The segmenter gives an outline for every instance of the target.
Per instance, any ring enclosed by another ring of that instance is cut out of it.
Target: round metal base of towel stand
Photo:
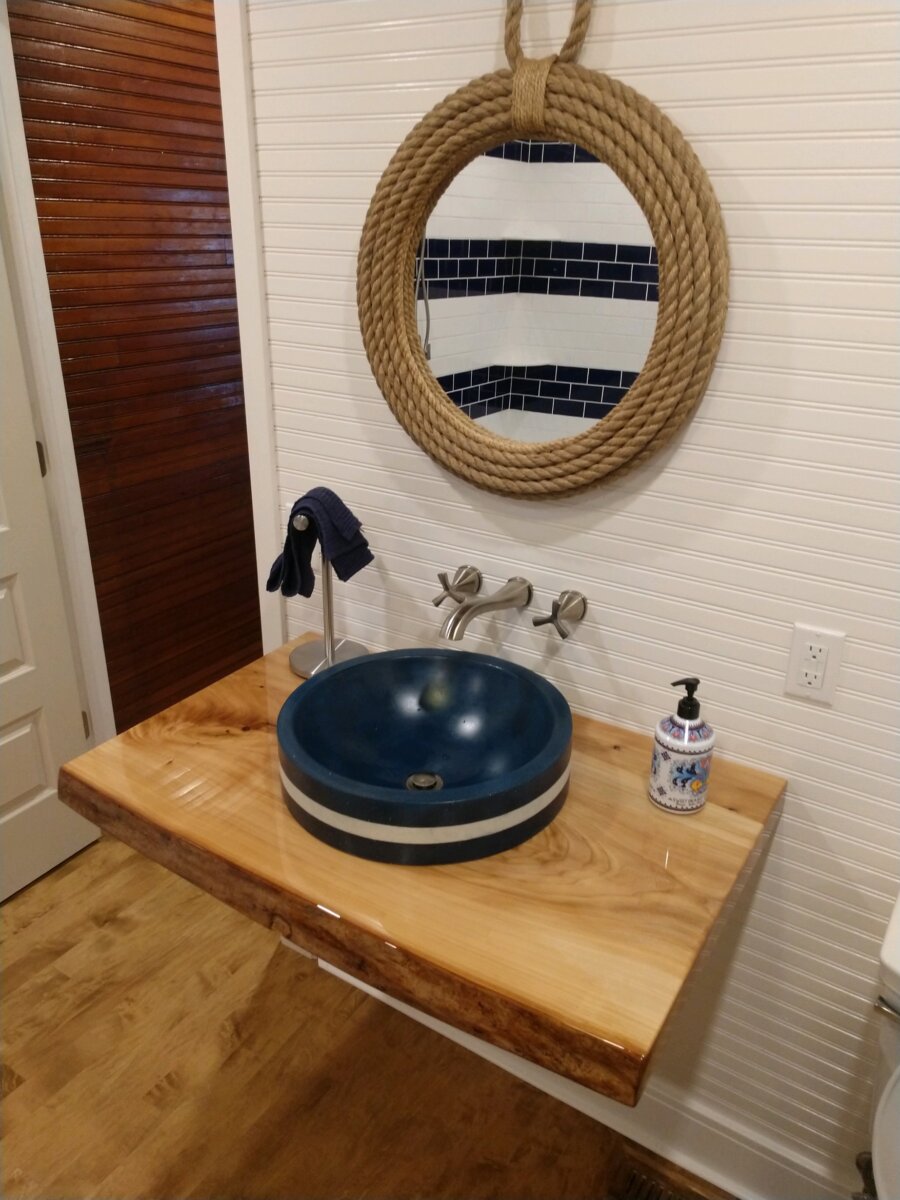
[[[290,654],[289,662],[291,670],[300,677],[309,678],[332,665],[369,654],[369,650],[361,644],[348,639],[339,639],[334,642],[333,664],[328,664],[324,639],[318,639],[297,647]]]

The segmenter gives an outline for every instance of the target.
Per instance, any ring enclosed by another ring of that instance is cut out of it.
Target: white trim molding
[[[229,201],[231,217],[241,353],[263,649],[267,652],[283,644],[287,637],[284,601],[267,593],[264,585],[272,563],[282,549],[283,534],[279,518],[269,342],[257,176],[255,125],[245,0],[214,0]]]
[[[5,241],[12,294],[17,311],[30,393],[37,407],[34,413],[35,426],[43,440],[49,468],[46,483],[57,554],[68,594],[64,598],[71,625],[80,685],[90,717],[92,740],[98,742],[115,735],[115,722],[67,402],[17,86],[8,12],[4,4],[0,9],[0,231]]]

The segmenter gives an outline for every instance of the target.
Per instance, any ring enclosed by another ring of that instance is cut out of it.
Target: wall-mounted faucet
[[[525,607],[531,602],[533,591],[531,583],[522,578],[514,577],[492,594],[485,596],[471,595],[464,599],[445,621],[441,631],[443,637],[453,641],[461,640],[470,622],[476,615],[499,610]]]
[[[493,594],[483,597],[479,595],[482,584],[482,573],[475,567],[464,565],[457,568],[451,580],[447,572],[439,572],[438,578],[442,586],[442,592],[433,598],[433,604],[438,607],[447,599],[455,600],[457,607],[446,619],[441,630],[441,636],[451,641],[460,641],[473,618],[478,614],[506,609],[528,607],[534,594],[531,582],[519,577],[511,578]],[[550,614],[534,617],[532,624],[536,626],[551,625],[562,639],[567,639],[585,615],[587,607],[586,599],[580,592],[569,589],[561,592],[553,602]]]

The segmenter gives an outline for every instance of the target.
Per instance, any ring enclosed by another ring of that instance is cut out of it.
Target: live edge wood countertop
[[[569,798],[551,826],[520,847],[491,858],[453,866],[403,867],[353,858],[314,839],[288,814],[280,790],[275,724],[282,702],[297,685],[285,646],[83,755],[61,769],[60,798],[107,832],[347,973],[457,1027],[633,1106],[654,1045],[705,940],[775,810],[785,781],[721,759],[714,761],[707,806],[695,815],[672,815],[657,809],[645,797],[652,739],[576,715]]]

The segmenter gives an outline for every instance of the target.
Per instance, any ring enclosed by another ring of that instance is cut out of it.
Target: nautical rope
[[[476,485],[501,494],[534,498],[570,495],[631,468],[661,447],[691,414],[706,388],[723,332],[727,305],[728,253],[720,210],[706,172],[677,128],[651,101],[624,84],[574,63],[587,31],[591,0],[577,0],[572,26],[560,54],[539,60],[525,58],[520,47],[521,0],[508,0],[505,43],[511,68],[475,79],[442,101],[419,122],[396,151],[376,188],[365,222],[359,251],[357,298],[364,346],[375,378],[393,413],[411,436],[434,460]],[[435,203],[458,172],[479,154],[525,132],[580,145],[614,170],[642,208],[653,234],[659,261],[659,308],[654,338],[641,374],[610,414],[582,434],[546,443],[521,443],[495,435],[461,413],[438,384],[426,360],[417,328],[414,280],[416,251]]]

